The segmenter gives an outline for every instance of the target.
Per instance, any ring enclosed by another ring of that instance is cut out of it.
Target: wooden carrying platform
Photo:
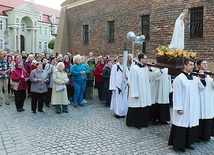
[[[155,66],[164,68],[168,68],[168,74],[171,75],[176,76],[180,74],[183,68],[183,59],[181,58],[175,58],[169,59],[165,57],[157,56],[156,59],[157,63],[156,61]]]

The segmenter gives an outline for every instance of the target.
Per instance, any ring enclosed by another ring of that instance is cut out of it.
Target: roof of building
[[[14,8],[22,5],[28,3],[32,6],[35,7],[33,8],[44,15],[42,16],[47,16],[54,15],[57,19],[58,21],[60,14],[60,10],[53,9],[48,7],[44,6],[34,3],[29,2],[22,0],[1,0],[0,5],[0,15],[6,15],[5,11],[7,10],[11,10],[14,9]],[[46,20],[45,20],[42,22],[50,22]],[[45,17],[44,19],[46,19]]]

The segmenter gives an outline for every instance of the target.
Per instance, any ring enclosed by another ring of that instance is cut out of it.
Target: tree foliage
[[[48,44],[48,48],[53,50],[54,49],[55,39],[52,39]]]

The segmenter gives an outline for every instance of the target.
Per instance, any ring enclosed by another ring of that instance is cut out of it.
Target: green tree
[[[53,50],[54,49],[55,39],[52,39],[48,44],[48,48]]]

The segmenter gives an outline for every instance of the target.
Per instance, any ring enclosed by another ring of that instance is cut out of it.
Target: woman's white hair
[[[79,56],[81,55],[75,55],[73,58],[73,63],[76,64],[76,60],[81,57]]]
[[[58,64],[57,62],[57,70],[59,66],[62,65],[63,69],[65,68],[64,63],[63,62],[59,62]]]

